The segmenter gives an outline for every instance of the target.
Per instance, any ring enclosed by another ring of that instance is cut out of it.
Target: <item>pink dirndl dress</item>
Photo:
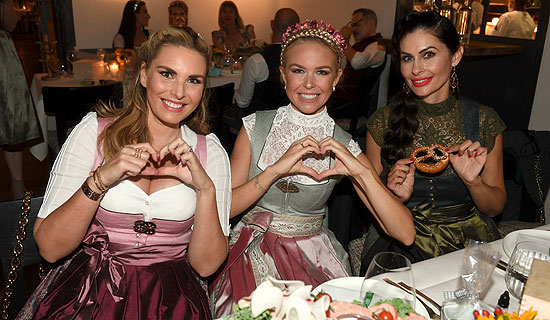
[[[154,234],[138,233],[134,230],[135,221],[144,220],[144,215],[113,212],[99,207],[83,241],[82,248],[62,266],[52,270],[36,290],[20,313],[17,319],[211,319],[206,292],[187,260],[187,252],[194,219],[190,218],[184,221],[152,219],[156,226]],[[195,151],[204,167],[206,160],[206,145],[204,136],[198,135],[198,143]],[[95,168],[101,163],[102,159],[96,155]]]

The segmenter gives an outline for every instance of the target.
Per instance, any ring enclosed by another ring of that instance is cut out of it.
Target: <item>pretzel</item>
[[[427,173],[436,173],[446,168],[449,162],[449,156],[445,149],[446,149],[443,145],[439,144],[431,144],[433,145],[416,148],[411,155],[411,158],[414,158],[414,163],[416,168],[421,171]]]

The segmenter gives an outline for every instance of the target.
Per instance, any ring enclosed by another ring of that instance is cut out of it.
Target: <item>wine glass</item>
[[[78,60],[76,48],[74,47],[66,50],[66,58],[69,64],[70,64],[69,73],[72,73],[73,65],[73,63],[77,60]]]
[[[529,275],[533,259],[539,259],[545,261],[550,261],[550,248],[548,244],[531,241],[521,241],[516,244],[509,261],[505,276],[505,280],[508,291],[517,299],[521,299],[526,281]]]
[[[365,304],[366,300],[371,300],[371,304],[375,303],[380,300],[387,300],[395,298],[399,298],[415,309],[416,297],[414,279],[410,260],[406,257],[398,253],[392,252],[380,252],[374,256],[367,270],[361,287],[359,300]],[[411,290],[402,290],[391,286],[383,281],[386,277],[395,283],[402,282],[410,286]]]

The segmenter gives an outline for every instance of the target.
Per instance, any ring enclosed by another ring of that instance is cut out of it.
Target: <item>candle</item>
[[[117,63],[115,62],[113,62],[113,63],[109,65],[109,69],[112,77],[115,78],[119,77],[118,76],[119,67]]]

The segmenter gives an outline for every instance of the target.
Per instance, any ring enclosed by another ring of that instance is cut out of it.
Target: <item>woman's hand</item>
[[[193,150],[182,138],[178,137],[160,150],[159,155],[159,159],[161,160],[169,154],[174,156],[178,163],[174,167],[169,163],[155,170],[154,168],[146,168],[143,172],[144,175],[172,176],[177,178],[185,183],[193,186],[198,191],[206,190],[214,187],[212,180],[210,178],[200,163],[200,162]]]
[[[319,176],[319,180],[335,175],[342,175],[355,177],[364,172],[366,168],[356,157],[352,155],[348,148],[337,141],[332,137],[327,137],[320,142],[320,149],[323,154],[329,151],[335,155],[335,162],[333,167],[320,173]]]
[[[448,153],[449,153],[450,161],[457,175],[466,183],[471,183],[478,178],[487,160],[487,148],[481,146],[479,142],[473,142],[467,139],[464,143],[450,147]]]
[[[301,173],[309,175],[318,180],[318,174],[315,170],[304,165],[302,159],[308,153],[312,153],[321,154],[318,142],[311,136],[306,137],[292,143],[288,149],[278,161],[271,166],[277,173],[279,177],[289,174]]]
[[[414,173],[416,168],[410,159],[400,159],[393,165],[388,174],[387,186],[403,203],[409,200],[411,196],[414,189]]]
[[[137,144],[131,144],[124,147],[112,158],[102,165],[100,170],[102,181],[106,186],[110,186],[120,180],[139,175],[147,168],[155,169],[150,166],[146,166],[150,158],[154,161],[158,161],[158,152],[148,143],[139,143]]]

